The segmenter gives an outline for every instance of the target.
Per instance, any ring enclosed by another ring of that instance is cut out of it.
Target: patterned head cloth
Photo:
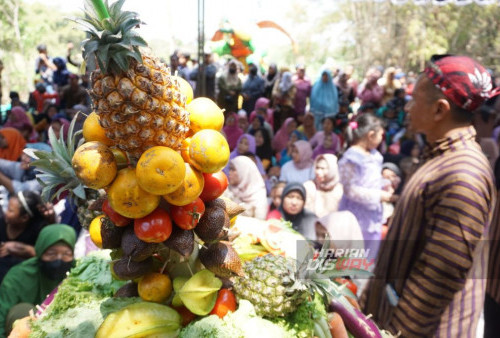
[[[448,99],[459,107],[468,111],[473,111],[484,103],[488,99],[499,94],[497,90],[492,92],[492,84],[491,77],[487,70],[480,64],[476,61],[466,56],[452,56],[446,55],[442,57],[438,56],[433,56],[424,71],[428,78],[433,82],[435,86],[441,90]]]

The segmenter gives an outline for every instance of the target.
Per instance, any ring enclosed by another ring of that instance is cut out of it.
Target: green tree
[[[77,47],[84,38],[84,33],[79,30],[74,29],[75,24],[67,19],[66,15],[61,13],[57,8],[38,3],[28,4],[20,0],[0,0],[0,56],[4,64],[2,83],[4,104],[8,99],[8,92],[12,90],[18,91],[23,99],[26,100],[29,92],[33,90],[33,83],[35,75],[34,64],[37,55],[36,46],[41,43],[47,45],[49,56],[66,56],[66,47],[68,42],[73,42]],[[70,71],[77,72],[74,68]]]

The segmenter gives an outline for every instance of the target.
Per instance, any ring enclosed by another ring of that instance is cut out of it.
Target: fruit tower
[[[224,277],[241,274],[241,262],[227,240],[227,233],[231,219],[244,210],[233,202],[219,198],[227,187],[227,178],[221,170],[228,164],[230,147],[221,132],[224,122],[223,111],[209,98],[194,98],[191,86],[183,79],[171,74],[170,69],[146,49],[147,44],[136,32],[140,22],[136,13],[121,10],[125,0],[117,1],[110,5],[99,0],[86,0],[85,18],[76,19],[90,37],[82,43],[84,60],[94,59],[98,67],[91,75],[93,112],[86,118],[83,128],[83,141],[76,147],[77,134],[73,133],[74,121],[67,139],[58,139],[50,131],[51,153],[36,152],[40,159],[34,163],[44,173],[40,178],[44,186],[43,194],[48,198],[59,196],[65,189],[77,197],[79,205],[83,205],[89,193],[100,191],[102,196],[92,209],[97,216],[86,226],[93,242],[99,247],[114,250],[112,270],[116,278],[140,282],[131,286],[144,300],[164,302],[172,290],[171,278],[162,272],[172,267],[171,262],[187,260],[194,252],[197,258],[199,243],[205,248],[198,255],[212,275]],[[160,291],[152,293],[148,284],[158,287]]]

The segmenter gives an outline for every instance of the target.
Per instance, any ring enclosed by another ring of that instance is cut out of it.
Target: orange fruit
[[[89,232],[90,238],[95,245],[100,248],[102,248],[102,242],[101,229],[102,219],[106,216],[103,214],[94,218],[91,222],[89,226]]]
[[[82,130],[83,136],[87,142],[92,141],[98,141],[108,146],[114,145],[114,141],[110,139],[106,136],[105,129],[100,125],[99,121],[99,117],[96,112],[92,112],[92,113],[88,115],[84,122]]]
[[[182,139],[181,148],[181,155],[183,159],[186,163],[189,163],[189,148],[191,141],[191,137],[188,137],[183,140]]]
[[[138,292],[140,297],[145,301],[161,303],[165,302],[168,299],[172,292],[172,284],[171,279],[167,275],[160,273],[152,272],[145,275],[139,280],[138,287]]]
[[[152,194],[158,195],[162,195],[170,193],[176,190],[182,183],[186,172],[183,157],[177,152],[170,148],[162,146],[155,146],[145,151],[141,156],[136,167],[136,173],[138,182],[142,189]]]
[[[228,143],[224,136],[216,130],[206,129],[198,132],[191,138],[191,142],[189,148],[189,160],[191,165],[195,168],[204,173],[214,173],[219,171],[225,167],[229,160],[230,152]]]
[[[215,102],[208,98],[200,97],[195,99],[185,107],[189,113],[190,125],[190,129],[195,133],[201,130],[206,129],[211,129],[221,131],[224,125],[224,116],[223,111],[219,108]]]
[[[178,81],[180,91],[186,98],[186,104],[189,104],[193,99],[194,94],[193,93],[193,89],[189,82],[187,81],[183,78],[179,76],[173,76],[173,79]]]
[[[112,151],[103,143],[96,141],[90,141],[92,142],[87,142],[78,147],[73,156],[72,161],[72,166],[76,175],[84,185],[97,190],[105,187],[113,182],[118,170],[115,158]]]
[[[111,208],[123,216],[130,218],[141,218],[149,214],[158,207],[161,197],[150,193],[141,188],[137,180],[135,168],[125,168],[120,170],[112,184],[107,191],[109,205],[110,203]]]
[[[163,196],[166,201],[173,205],[178,206],[183,206],[188,204],[192,202],[197,199],[203,190],[204,186],[204,178],[202,174],[198,171],[194,169],[188,164],[185,164],[186,170],[186,174],[184,179],[180,187],[175,191],[170,193]]]

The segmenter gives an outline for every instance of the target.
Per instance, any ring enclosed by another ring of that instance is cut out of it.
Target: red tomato
[[[186,326],[192,321],[196,318],[196,315],[191,312],[184,306],[181,306],[177,307],[172,307],[181,315],[182,321],[182,325],[183,327]]]
[[[134,220],[134,231],[137,237],[142,240],[149,243],[160,243],[168,239],[171,234],[172,230],[172,223],[169,214],[164,210],[160,208],[157,208],[147,216],[140,218]]]
[[[357,287],[355,283],[352,280],[344,278],[336,278],[335,281],[340,284],[346,284],[346,287],[355,295],[357,295]]]
[[[190,230],[195,228],[205,211],[205,206],[203,201],[199,197],[194,201],[184,206],[170,206],[170,214],[175,224],[179,227],[185,230]]]
[[[215,305],[210,314],[214,314],[222,318],[230,311],[233,312],[236,310],[236,299],[232,291],[228,289],[221,289],[218,294],[218,296]]]
[[[220,171],[212,174],[208,173],[203,173],[204,179],[204,187],[202,192],[199,197],[205,202],[212,201],[221,196],[228,186],[228,181],[227,177],[223,171]]]
[[[104,212],[113,223],[115,226],[122,227],[127,225],[131,223],[132,219],[123,216],[112,209],[107,199],[103,202],[102,208],[102,212]]]

